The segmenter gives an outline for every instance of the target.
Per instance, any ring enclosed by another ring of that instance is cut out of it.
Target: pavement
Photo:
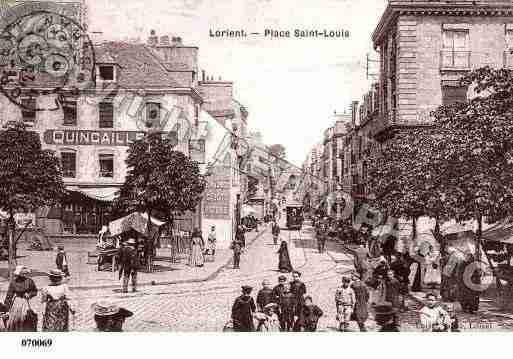
[[[140,286],[207,281],[212,278],[226,265],[232,260],[232,251],[228,249],[217,249],[214,262],[206,261],[203,267],[191,267],[187,265],[187,254],[180,255],[174,263],[170,259],[171,254],[169,248],[157,249],[157,258],[154,263],[154,272],[150,273],[144,271],[138,272],[138,281]],[[75,240],[71,239],[64,242],[55,243],[55,247],[61,244],[65,246],[71,275],[67,280],[70,288],[76,290],[110,288],[119,288],[121,282],[117,271],[106,270],[98,271],[95,257],[88,260],[88,252],[95,251],[96,241],[88,239]],[[27,244],[22,242],[18,249],[17,263],[22,264],[31,269],[30,277],[34,280],[38,288],[45,286],[48,282],[47,272],[55,267],[55,259],[57,251],[27,251]],[[0,261],[0,293],[6,293],[8,286],[8,261]],[[253,231],[246,234],[247,242],[250,243],[263,232],[257,233]]]
[[[72,331],[94,331],[93,312],[90,305],[99,299],[108,299],[133,312],[133,316],[127,319],[124,326],[124,331],[143,332],[221,332],[230,318],[232,305],[235,298],[240,295],[241,285],[251,285],[254,289],[252,296],[256,296],[263,280],[268,278],[274,286],[280,274],[277,269],[278,263],[278,246],[274,245],[269,230],[265,230],[261,235],[253,237],[253,241],[241,258],[240,269],[233,269],[231,265],[223,265],[215,276],[203,281],[190,281],[186,283],[167,284],[141,287],[138,292],[125,294],[109,288],[92,288],[72,291],[73,297],[71,303],[77,313],[72,322]],[[289,242],[289,251],[293,267],[303,273],[302,278],[306,285],[308,294],[312,296],[314,302],[325,312],[319,321],[318,332],[337,332],[336,311],[334,303],[334,294],[342,275],[353,271],[353,257],[340,243],[328,242],[326,253],[318,253],[312,227],[305,225],[301,231],[281,231],[281,239]],[[483,305],[483,311],[475,315],[461,318],[462,326],[474,326],[464,331],[512,330],[513,320],[503,317],[491,317]],[[406,301],[410,311],[400,314],[401,331],[417,331],[418,311],[422,304],[412,296]],[[32,308],[42,316],[42,306],[36,298],[32,302]],[[371,316],[367,323],[369,331],[377,330]],[[350,326],[351,331],[359,331],[354,322]]]

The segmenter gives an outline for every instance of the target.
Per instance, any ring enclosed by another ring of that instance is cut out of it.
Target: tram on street
[[[303,208],[302,204],[298,203],[287,203],[285,207],[286,217],[286,228],[289,230],[300,230],[302,226],[304,218],[303,215]]]

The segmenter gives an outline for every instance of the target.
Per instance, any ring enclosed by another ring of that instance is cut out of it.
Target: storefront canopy
[[[133,230],[146,236],[153,236],[156,230],[165,223],[151,216],[150,234],[148,231],[148,215],[145,213],[135,212],[127,216],[120,218],[109,223],[109,230],[111,235],[114,236]]]
[[[513,218],[509,218],[505,220],[497,223],[492,226],[483,232],[482,238],[487,241],[491,241],[500,242],[508,244],[513,244]]]
[[[116,192],[118,191],[118,188],[111,188],[113,187],[105,188],[87,188],[75,187],[71,187],[67,190],[80,193],[84,195],[89,198],[105,202],[110,202],[114,200],[116,196]]]

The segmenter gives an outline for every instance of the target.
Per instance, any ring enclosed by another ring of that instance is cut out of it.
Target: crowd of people
[[[14,272],[14,277],[8,288],[4,303],[0,303],[0,331],[19,332],[38,332],[38,322],[41,322],[41,331],[47,332],[68,332],[71,328],[71,317],[75,316],[76,312],[72,294],[65,280],[67,274],[59,269],[53,269],[48,272],[48,285],[38,290],[34,282],[29,276],[30,269],[22,265],[18,265]],[[112,303],[103,301],[93,304],[94,318],[97,331],[121,331],[125,319],[133,315],[133,313]],[[32,308],[31,301],[39,295],[43,308],[42,321]]]
[[[257,294],[256,299],[256,303],[251,295],[253,288],[246,285],[242,287],[242,295],[237,298],[233,304],[231,318],[234,330],[240,332],[263,331],[293,331],[297,332],[304,331],[312,332],[316,331],[319,318],[323,316],[323,312],[318,306],[314,304],[311,296],[307,295],[307,289],[305,284],[301,280],[301,273],[293,270],[291,282],[285,275],[278,276],[278,284],[272,288],[270,283],[267,279],[262,282],[262,287]]]
[[[427,288],[426,305],[420,313],[419,324],[423,330],[440,331],[457,330],[457,322],[450,304],[444,306],[435,304],[439,299],[448,302],[460,302],[463,312],[474,313],[478,310],[480,293],[471,287],[465,279],[465,270],[475,260],[471,252],[461,253],[452,247],[448,247],[434,258],[432,246],[426,242],[414,248],[414,252],[411,256],[409,251],[399,252],[396,245],[397,239],[391,236],[383,242],[372,237],[371,228],[363,226],[357,231],[340,222],[334,221],[327,217],[314,217],[315,231],[319,253],[325,252],[325,242],[332,237],[337,237],[338,241],[347,244],[351,243],[350,250],[354,257],[354,268],[357,274],[358,282],[368,290],[369,303],[374,306],[387,302],[393,312],[403,312],[408,310],[405,299],[412,292],[421,292]],[[452,254],[452,266],[447,270],[442,272],[441,268],[449,259]],[[471,279],[474,284],[479,281],[479,271],[474,271]],[[440,285],[440,298],[431,291]],[[437,313],[436,319],[427,319],[427,313],[434,317],[433,310]],[[365,330],[361,322],[357,322],[361,330]],[[338,314],[344,317],[344,310]],[[341,296],[350,302],[346,295]],[[361,298],[366,296],[362,293]]]

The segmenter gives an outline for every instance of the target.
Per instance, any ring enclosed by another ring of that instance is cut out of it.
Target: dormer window
[[[111,81],[115,81],[115,66],[113,65],[99,65],[98,68],[98,79],[101,81],[107,82]]]

